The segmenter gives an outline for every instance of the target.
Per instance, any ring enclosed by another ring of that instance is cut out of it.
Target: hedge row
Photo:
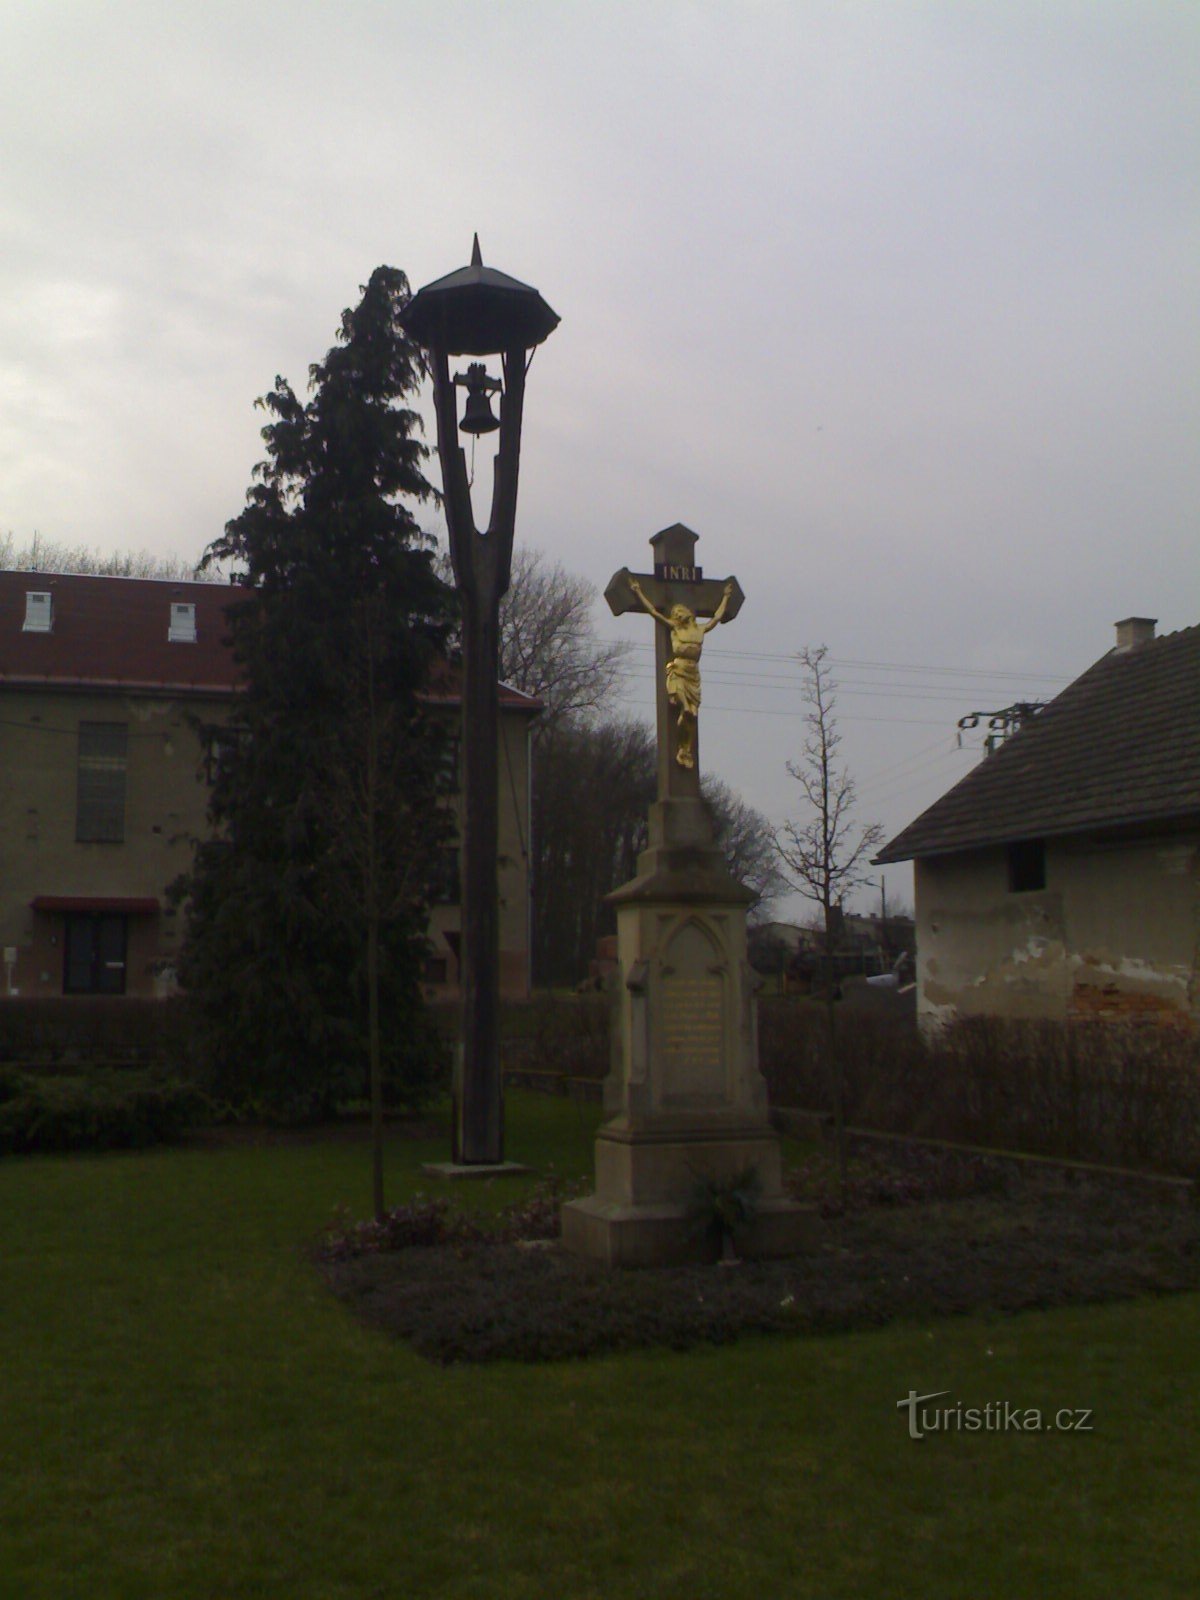
[[[911,1025],[856,1014],[847,1007],[837,1009],[836,1035],[847,1121],[862,1127],[1190,1176],[1200,1173],[1200,1037],[1153,1027],[969,1018],[926,1041]],[[760,1057],[773,1105],[827,1112],[832,1106],[830,1043],[824,1006],[808,1001],[782,1000],[760,1006]]]
[[[192,1031],[187,998],[149,999],[80,996],[41,998],[5,998],[0,1004],[0,1064],[51,1068],[74,1067],[117,1060],[145,1064],[187,1061]]]
[[[136,1070],[91,1073],[84,1077],[41,1077],[0,1068],[0,1155],[139,1148],[174,1140],[213,1114],[207,1099],[194,1086],[155,1073]]]

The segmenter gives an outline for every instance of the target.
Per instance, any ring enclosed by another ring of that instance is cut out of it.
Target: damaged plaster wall
[[[1045,888],[1028,892],[1010,891],[1006,851],[1002,847],[916,861],[918,1014],[926,1030],[962,1016],[989,1015],[1017,1018],[1128,1020],[1154,1019],[1175,1025],[1194,1023],[1200,1016],[1197,951],[1200,934],[1200,835],[1115,842],[1080,839],[1047,842]]]

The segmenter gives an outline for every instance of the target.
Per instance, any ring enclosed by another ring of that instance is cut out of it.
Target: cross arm
[[[744,601],[744,595],[737,580],[704,579],[688,582],[665,580],[652,575],[632,573],[624,566],[611,579],[605,591],[605,599],[612,613],[618,616],[630,611],[644,612],[644,608],[632,588],[632,581],[636,578],[646,596],[659,610],[668,611],[672,604],[683,603],[698,617],[711,617],[716,613],[725,594],[726,581],[732,586],[722,620],[728,622],[736,616]]]

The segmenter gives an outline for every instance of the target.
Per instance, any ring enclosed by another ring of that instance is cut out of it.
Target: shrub
[[[524,1199],[513,1203],[500,1212],[492,1237],[509,1242],[531,1242],[558,1238],[561,1233],[561,1207],[564,1202],[584,1192],[588,1186],[581,1182],[564,1182],[555,1175],[540,1181]]]
[[[529,1195],[501,1210],[494,1219],[485,1222],[473,1213],[453,1208],[447,1199],[420,1194],[387,1212],[383,1218],[354,1221],[345,1206],[339,1208],[319,1247],[319,1254],[327,1261],[341,1261],[365,1255],[450,1244],[492,1244],[526,1242],[557,1238],[561,1232],[560,1211],[563,1201],[581,1190],[583,1185],[567,1185],[552,1177],[536,1185]]]
[[[196,1082],[229,1120],[254,1120],[280,1126],[305,1126],[333,1120],[342,1112],[360,1108],[369,1100],[369,1066],[361,1034],[331,1018],[324,1045],[301,1056],[263,1058],[248,1046],[227,1056],[214,1051],[207,1033],[196,1063]],[[451,1045],[435,1014],[416,1002],[402,1018],[390,1019],[383,1041],[382,1059],[384,1104],[390,1110],[416,1111],[450,1083]]]
[[[542,1077],[578,1078],[599,1081],[609,1073],[611,997],[595,994],[570,996],[541,995],[531,1002],[507,1011],[503,1061],[507,1072],[526,1072]]]
[[[322,1243],[321,1254],[326,1260],[343,1260],[365,1255],[446,1244],[455,1238],[477,1238],[479,1229],[460,1214],[452,1213],[447,1199],[419,1195],[389,1211],[382,1217],[354,1222],[346,1207],[339,1207]]]
[[[723,1178],[702,1175],[697,1177],[691,1198],[689,1211],[694,1230],[714,1249],[720,1249],[727,1259],[741,1232],[753,1222],[757,1214],[762,1182],[758,1170],[751,1165]]]
[[[871,1148],[863,1140],[853,1141],[853,1153],[848,1168],[844,1202],[835,1155],[821,1151],[811,1153],[786,1172],[786,1190],[794,1199],[817,1203],[823,1216],[830,1217],[876,1207],[893,1208],[1004,1192],[1011,1185],[1011,1164],[974,1154],[918,1145],[889,1144],[884,1148]]]
[[[397,1037],[390,1038],[384,1057],[384,1100],[388,1109],[419,1110],[438,1092],[448,1088],[451,1074],[452,1045],[434,1014],[424,1005],[413,1008]],[[361,1082],[364,1095],[368,1093],[367,1077],[368,1069],[365,1061],[361,1068]]]
[[[84,1077],[42,1077],[5,1074],[0,1095],[0,1155],[139,1148],[176,1139],[206,1118],[209,1108],[205,1098],[193,1085],[147,1072],[131,1070],[120,1072],[96,1072]]]

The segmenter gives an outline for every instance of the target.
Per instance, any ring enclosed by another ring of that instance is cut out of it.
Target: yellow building
[[[0,996],[151,995],[171,993],[183,921],[166,901],[166,887],[190,866],[192,837],[203,836],[213,765],[239,684],[223,611],[242,591],[215,584],[25,572],[0,572]],[[529,727],[540,703],[502,686],[500,804],[501,989],[508,996],[525,996],[529,987]],[[448,901],[432,913],[429,982],[440,995],[456,990],[459,911],[448,872]],[[448,673],[429,700],[454,716],[459,702]]]

